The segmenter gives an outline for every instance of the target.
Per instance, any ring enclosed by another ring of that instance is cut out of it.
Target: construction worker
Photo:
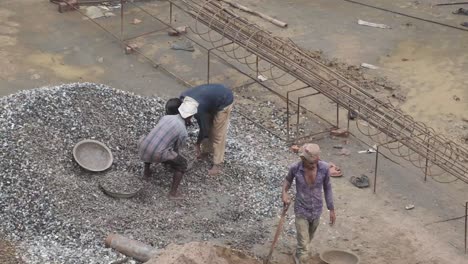
[[[150,167],[151,163],[163,163],[170,166],[174,170],[173,179],[169,196],[171,198],[176,198],[180,197],[177,192],[178,187],[188,167],[187,159],[182,156],[179,152],[186,143],[188,136],[186,125],[190,123],[190,119],[197,112],[197,106],[194,104],[186,104],[182,107],[180,103],[173,100],[166,104],[166,115],[161,118],[155,128],[152,129],[150,133],[141,139],[138,146],[140,159],[144,162],[144,177],[148,179],[151,175]],[[174,114],[174,110],[179,108],[179,114]]]
[[[213,152],[213,167],[208,171],[209,175],[218,175],[222,170],[222,166],[224,161],[225,147],[229,120],[233,105],[234,99],[233,92],[227,86],[220,84],[204,84],[187,90],[181,94],[180,99],[183,100],[181,107],[187,104],[197,104],[197,113],[195,117],[200,128],[197,141],[195,146],[197,158],[201,158],[204,153]]]
[[[329,164],[319,159],[320,149],[317,144],[304,144],[299,150],[299,154],[301,161],[297,162],[290,166],[288,174],[283,182],[282,191],[282,200],[284,204],[289,204],[291,200],[288,193],[294,179],[296,183],[295,220],[297,239],[297,247],[294,256],[296,264],[301,264],[308,263],[309,253],[309,245],[319,224],[322,211],[323,202],[322,197],[322,190],[323,188],[326,203],[330,216],[330,224],[333,225],[336,219],[333,202],[332,189],[330,179]]]

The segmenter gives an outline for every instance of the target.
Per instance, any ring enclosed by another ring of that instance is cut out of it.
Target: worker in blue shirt
[[[220,84],[205,84],[188,89],[179,96],[182,101],[179,111],[183,117],[185,112],[190,113],[194,107],[198,108],[195,117],[200,128],[196,145],[196,149],[197,159],[208,152],[213,152],[213,167],[208,171],[209,175],[217,175],[222,171],[222,167],[224,160],[225,147],[229,120],[233,105],[234,99],[233,92],[227,86]]]

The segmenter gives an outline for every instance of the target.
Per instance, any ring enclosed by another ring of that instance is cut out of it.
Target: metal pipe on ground
[[[118,234],[109,234],[105,240],[105,246],[112,248],[129,257],[131,257],[138,261],[145,262],[149,261],[152,257],[158,254],[158,250],[144,243],[123,236]]]

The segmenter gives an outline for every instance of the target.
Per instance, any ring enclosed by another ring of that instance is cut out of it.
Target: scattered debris
[[[300,148],[298,145],[293,145],[290,147],[290,151],[292,151],[294,153],[298,153]]]
[[[358,113],[356,111],[352,110],[351,110],[349,111],[348,112],[348,119],[353,120],[357,118],[358,117]]]
[[[359,25],[362,25],[372,27],[386,29],[391,29],[391,27],[387,25],[383,24],[374,23],[365,21],[359,19],[358,22]]]
[[[174,29],[169,29],[168,31],[168,35],[171,36],[179,36],[187,33],[187,30],[188,26],[179,26],[181,27],[177,27]]]
[[[68,1],[58,2],[58,10],[61,14],[62,13],[69,11],[72,11],[78,8],[79,8],[79,6],[77,2],[77,0],[66,0]]]
[[[456,101],[460,101],[461,100],[457,95],[453,95],[453,99]]]
[[[369,125],[369,123],[365,121],[361,120],[359,122],[360,125],[368,127]]]
[[[369,186],[369,179],[366,175],[362,174],[361,176],[353,176],[350,178],[350,182],[355,186],[359,188],[365,188]]]
[[[277,26],[282,27],[287,27],[287,23],[281,21],[262,13],[257,11],[255,11],[249,8],[229,0],[221,0],[221,1],[226,3],[233,7],[249,13],[262,18],[268,21]]]
[[[31,77],[31,80],[37,80],[41,78],[41,76],[40,75],[36,73],[37,74],[33,74]]]
[[[407,22],[406,24],[405,22],[405,26],[409,27],[414,25],[410,22]]]
[[[368,153],[366,154],[372,153],[376,153],[377,145],[373,145],[373,147],[366,150],[360,151],[358,151],[359,154]]]
[[[371,69],[379,69],[379,67],[371,64],[365,63],[361,63],[361,67]]]
[[[343,146],[341,145],[334,145],[333,148],[339,149],[343,149]]]
[[[340,128],[332,130],[331,129],[330,133],[332,136],[343,137],[348,137],[349,135],[349,131],[347,129],[343,128]]]
[[[258,81],[259,80],[262,82],[269,80],[267,79],[268,78],[262,75],[258,75],[257,79],[258,77]]]
[[[136,51],[137,51],[138,47],[138,45],[133,43],[134,44],[128,44],[125,48],[125,54],[130,54]]]
[[[184,40],[172,44],[171,49],[178,50],[182,50],[192,52],[196,51],[195,50],[192,43],[188,40]]]
[[[457,9],[457,10],[453,12],[453,14],[468,15],[468,9],[461,8]]]
[[[87,16],[92,19],[96,19],[101,17],[105,17],[105,15],[101,9],[99,7],[95,6],[90,6],[88,7],[87,7],[85,12],[86,16]]]
[[[405,206],[406,211],[407,210],[411,210],[414,209],[415,206],[413,204],[409,204]]]
[[[130,23],[134,25],[139,24],[143,21],[137,18],[134,18],[132,22]]]
[[[350,150],[346,148],[342,148],[338,154],[341,155],[345,156],[349,156],[351,153],[351,151]]]
[[[403,102],[406,101],[406,96],[403,95],[399,93],[393,93],[391,96],[391,97]]]

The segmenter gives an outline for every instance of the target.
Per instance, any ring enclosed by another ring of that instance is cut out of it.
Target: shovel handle
[[[271,258],[277,241],[281,232],[283,224],[284,224],[284,220],[290,204],[285,204],[284,202],[282,212],[278,226],[271,246],[270,251],[267,257],[264,262],[264,264],[269,264]]]

